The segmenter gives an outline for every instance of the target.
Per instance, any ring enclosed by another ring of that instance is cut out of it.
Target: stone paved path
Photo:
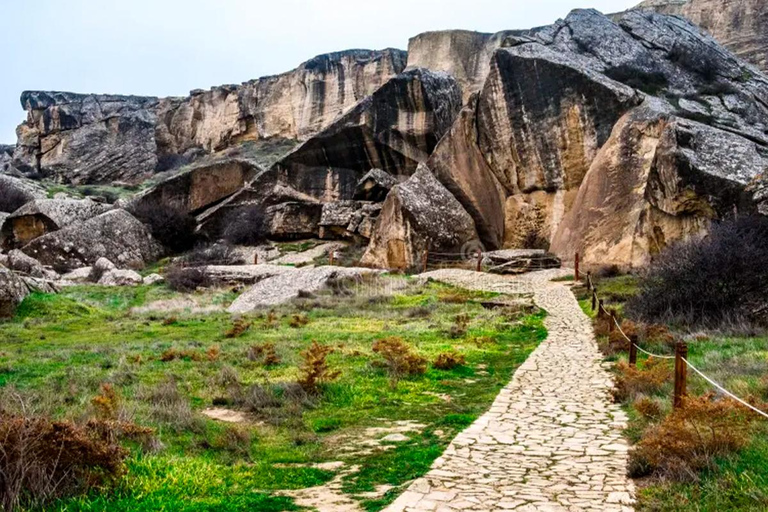
[[[550,335],[516,372],[512,381],[498,396],[488,412],[456,437],[425,477],[415,481],[385,512],[460,511],[632,511],[634,490],[626,475],[628,446],[620,435],[627,418],[610,399],[611,378],[601,361],[589,320],[582,312],[570,290],[562,283],[554,283],[550,280],[564,271],[545,271],[514,278],[454,270],[440,270],[424,276],[469,288],[514,292],[533,292],[535,302],[549,313],[545,323]]]

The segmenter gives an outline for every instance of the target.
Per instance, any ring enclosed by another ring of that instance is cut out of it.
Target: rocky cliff
[[[647,0],[638,5],[638,9],[649,10],[665,14],[680,15],[685,17],[706,30],[725,47],[741,58],[755,65],[764,71],[768,71],[768,2],[761,0]]]
[[[217,151],[241,142],[276,138],[291,139],[308,139],[405,68],[406,62],[405,52],[389,49],[382,51],[354,50],[318,56],[290,72],[237,85],[215,87],[208,91],[194,91],[187,98],[164,98],[43,92],[25,92],[20,99],[28,120],[17,128],[18,143],[14,156],[15,167],[28,172],[41,173],[61,182],[78,184],[120,182],[139,183],[158,170],[163,170],[179,162],[191,161],[207,152]]]

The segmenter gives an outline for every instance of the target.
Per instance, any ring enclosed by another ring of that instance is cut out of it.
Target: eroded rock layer
[[[17,128],[18,142],[13,165],[28,172],[40,172],[62,182],[79,184],[118,181],[137,183],[179,160],[191,160],[202,153],[216,151],[244,141],[274,138],[289,139],[306,139],[318,132],[405,68],[405,52],[390,49],[382,51],[354,50],[318,56],[290,72],[237,85],[215,87],[208,91],[194,91],[187,98],[163,98],[105,95],[90,95],[55,92],[24,92],[20,100],[28,115],[27,121]]]

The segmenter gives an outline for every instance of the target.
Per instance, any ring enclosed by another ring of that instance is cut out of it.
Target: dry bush
[[[268,342],[260,345],[254,345],[249,348],[247,354],[247,358],[251,361],[259,363],[265,366],[274,366],[279,364],[282,361],[276,351],[274,343]]]
[[[315,406],[315,395],[308,393],[299,383],[280,383],[271,386],[253,385],[246,389],[234,402],[243,409],[256,415],[271,425],[282,426],[287,424],[297,428],[303,428],[302,414],[307,409]]]
[[[451,288],[451,289],[440,290],[438,293],[438,301],[448,304],[465,304],[470,300],[471,296],[471,292],[467,290],[461,289],[455,289]]]
[[[442,370],[450,370],[466,364],[466,360],[465,356],[454,351],[444,352],[439,354],[433,363],[433,367]]]
[[[468,314],[463,313],[455,316],[454,322],[449,331],[449,336],[452,338],[459,338],[465,336],[468,330],[470,322],[470,318]]]
[[[176,316],[172,316],[164,319],[161,323],[164,326],[170,326],[175,324],[178,322],[178,318]]]
[[[617,402],[624,402],[633,400],[639,396],[657,393],[662,390],[665,384],[671,380],[673,373],[671,366],[666,360],[650,358],[645,361],[644,367],[633,367],[625,362],[618,362],[617,367],[616,385],[613,391],[614,397]]]
[[[405,315],[409,318],[427,318],[431,316],[434,310],[434,306],[418,306],[410,308]]]
[[[104,383],[101,387],[101,393],[92,398],[91,403],[95,410],[96,417],[103,420],[113,420],[117,419],[121,400],[119,395],[112,384],[108,383]]]
[[[199,288],[203,288],[209,286],[210,282],[204,268],[186,267],[177,265],[173,265],[165,272],[165,281],[168,287],[175,291],[182,292],[193,292]]]
[[[316,341],[313,340],[309,348],[300,353],[303,360],[302,364],[299,369],[300,371],[298,383],[307,393],[319,393],[319,385],[335,380],[340,376],[340,372],[331,370],[327,362],[327,356],[335,351],[332,347],[321,345]]]
[[[219,346],[215,345],[216,346],[212,346],[207,349],[205,354],[209,362],[214,362],[218,360],[221,354],[221,350]]]
[[[195,231],[197,226],[194,216],[178,208],[168,204],[145,201],[131,206],[129,210],[132,215],[148,226],[150,231],[155,238],[172,252],[177,253],[190,249],[194,246],[196,239]]]
[[[159,358],[161,362],[171,362],[175,360],[190,360],[195,362],[199,362],[203,360],[203,355],[197,351],[191,350],[179,350],[174,348],[170,348],[163,352]]]
[[[633,408],[642,416],[647,419],[654,420],[659,420],[662,416],[663,412],[659,403],[648,397],[638,397],[633,404]]]
[[[279,317],[275,311],[269,311],[264,320],[262,327],[264,329],[275,329],[279,328],[280,324]]]
[[[185,266],[225,265],[240,265],[245,263],[245,261],[240,253],[228,244],[215,243],[210,245],[199,245],[193,250],[180,258],[180,262]]]
[[[414,352],[411,346],[406,343],[400,337],[390,337],[375,342],[372,347],[373,351],[383,357],[385,365],[390,376],[394,381],[405,376],[421,375],[426,372],[427,364],[427,360]]]
[[[479,348],[483,348],[487,346],[497,344],[497,340],[489,336],[476,336],[469,340]]]
[[[289,322],[289,326],[295,328],[306,326],[310,321],[307,315],[303,314],[294,314]]]
[[[682,481],[696,481],[700,471],[712,467],[716,457],[726,456],[744,448],[750,439],[750,427],[756,416],[731,399],[716,399],[712,393],[701,397],[685,398],[683,408],[674,411],[658,425],[650,428],[631,453],[633,476],[652,475]]]
[[[226,427],[220,434],[215,437],[211,443],[211,447],[217,450],[228,453],[235,456],[240,460],[247,460],[250,456],[250,451],[252,440],[252,436],[250,430],[242,426],[236,425]]]
[[[263,210],[258,206],[245,206],[234,211],[228,215],[226,223],[226,228],[223,235],[227,242],[238,245],[246,245],[251,246],[258,245],[265,242],[268,234],[268,225]]]
[[[111,486],[124,474],[124,460],[129,453],[117,441],[121,434],[107,422],[90,422],[84,425],[38,417],[28,417],[0,412],[0,510],[11,511],[38,507],[53,499],[85,493],[91,489]]]
[[[673,245],[659,255],[643,275],[639,283],[639,293],[627,303],[628,311],[640,320],[654,321],[706,328],[743,321],[763,325],[768,324],[768,218],[760,216],[742,216],[713,225],[709,235]]]
[[[230,339],[239,337],[245,333],[252,325],[252,323],[240,318],[234,320],[232,327],[225,332],[225,337]]]

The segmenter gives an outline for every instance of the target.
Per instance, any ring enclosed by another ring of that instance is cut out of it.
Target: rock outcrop
[[[151,235],[145,225],[124,210],[116,209],[37,238],[22,248],[23,252],[61,273],[92,265],[100,258],[106,258],[122,268],[143,268],[146,264],[156,261],[162,254],[162,247]]]
[[[605,160],[604,149],[619,142],[610,138],[619,120],[639,106],[653,104],[677,121],[675,156],[665,167],[665,178],[647,190],[660,211],[686,218],[686,225],[702,226],[735,206],[750,209],[745,189],[762,190],[755,181],[765,168],[761,161],[768,144],[768,79],[719,46],[713,39],[683,19],[636,11],[627,12],[615,22],[593,10],[578,10],[552,26],[507,36],[503,47],[494,53],[489,74],[481,91],[471,99],[447,137],[442,140],[427,164],[472,216],[485,245],[491,248],[545,246],[554,241],[560,255],[568,258],[572,247],[563,243],[560,225],[569,212],[585,223],[584,200],[576,201],[586,175]],[[738,189],[703,186],[710,178],[685,180],[692,165],[708,175],[718,166],[720,177]],[[694,230],[690,227],[676,229],[665,226],[664,245]],[[625,145],[625,171],[632,175],[632,165],[639,156]],[[591,223],[579,233],[609,234]],[[642,261],[648,257],[638,259],[624,254],[618,259]],[[738,150],[725,151],[726,140]],[[612,201],[623,202],[620,195],[611,195]]]
[[[177,161],[189,161],[207,152],[217,151],[241,142],[273,138],[306,139],[318,132],[405,68],[405,52],[389,49],[382,51],[355,50],[318,56],[290,72],[237,85],[216,87],[208,91],[194,91],[187,98],[165,98],[78,94],[58,92],[24,92],[21,98],[22,107],[28,112],[27,121],[17,128],[18,140],[13,162],[21,170],[40,172],[58,181],[77,184],[119,182],[138,183]]]
[[[395,186],[387,197],[376,225],[372,239],[362,259],[363,264],[381,268],[402,269],[411,269],[421,264],[424,251],[428,249],[433,252],[460,254],[467,243],[478,241],[478,237],[471,217],[456,199],[435,177],[426,165],[421,165],[416,173],[406,181]]]
[[[708,32],[720,43],[739,57],[755,65],[764,72],[768,72],[768,4],[763,0],[646,0],[636,7],[642,10],[650,10],[664,14],[679,15],[685,17]]]
[[[34,292],[53,293],[57,291],[56,287],[49,281],[28,276],[19,275],[4,266],[0,265],[0,318],[9,318],[13,316],[17,307],[29,294]]]
[[[504,250],[494,251],[483,254],[484,262],[490,266],[488,270],[493,273],[502,274],[518,274],[541,270],[556,268],[560,268],[561,264],[561,260],[556,256],[543,250],[537,249],[517,249],[513,250]]]
[[[21,207],[8,217],[3,224],[2,229],[5,249],[20,248],[35,239],[46,234],[91,218],[106,212],[112,208],[111,206],[95,202],[89,199],[39,199],[30,202]]]

